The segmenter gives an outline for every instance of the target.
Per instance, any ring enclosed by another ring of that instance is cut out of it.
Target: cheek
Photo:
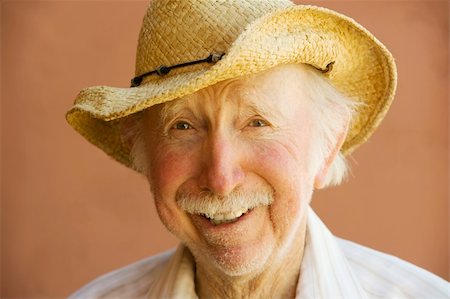
[[[195,228],[191,223],[187,215],[175,206],[166,200],[159,198],[155,198],[155,204],[158,215],[161,221],[168,230],[180,240],[188,244],[194,242],[199,242],[198,233]]]
[[[285,143],[284,144],[277,142],[270,142],[268,143],[262,143],[252,148],[251,153],[247,158],[252,160],[253,167],[258,174],[266,179],[275,189],[279,189],[279,192],[293,193],[298,190],[299,185],[312,181],[312,172],[310,171],[308,161],[310,160],[307,152],[302,150],[302,148],[293,142]]]
[[[300,150],[289,146],[276,144],[276,145],[259,146],[254,152],[254,165],[256,165],[256,172],[268,182],[275,190],[275,200],[270,210],[270,216],[275,234],[279,236],[286,235],[298,226],[311,199],[313,187],[313,177],[308,169],[307,158],[301,158],[306,154]]]
[[[166,149],[154,154],[150,164],[150,183],[154,197],[155,206],[160,219],[167,229],[181,240],[188,242],[196,237],[195,229],[190,223],[188,217],[178,206],[175,199],[176,193],[180,187],[192,173],[193,165],[195,162],[193,155],[187,155],[176,150]]]
[[[195,161],[195,157],[187,151],[183,151],[164,148],[166,149],[157,149],[153,155],[150,164],[150,175],[149,179],[152,187],[152,191],[158,194],[163,198],[174,198],[176,191],[186,178],[189,177],[194,168],[193,162]]]
[[[178,213],[175,198],[177,190],[184,180],[192,166],[187,162],[191,159],[184,159],[178,151],[157,149],[151,154],[149,178],[148,178],[154,197],[155,205],[158,213],[162,221],[168,226],[169,226],[176,221]]]
[[[169,207],[165,201],[155,197],[155,204],[156,210],[161,221],[169,231],[176,235],[178,224],[179,223],[177,223],[179,219],[177,216],[177,212]]]

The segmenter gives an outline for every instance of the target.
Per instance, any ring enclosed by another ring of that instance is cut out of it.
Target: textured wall
[[[136,42],[141,20],[146,8],[146,1],[1,1],[1,8],[1,217],[1,250],[2,298],[34,298],[65,296],[98,275],[173,246],[177,243],[159,223],[145,181],[136,174],[115,162],[80,137],[65,123],[64,115],[81,87],[100,84],[126,87],[133,74]],[[443,277],[448,278],[448,181],[448,112],[448,1],[442,1],[329,1],[315,2],[348,14],[364,25],[383,41],[396,57],[399,71],[398,97],[384,122],[371,140],[354,153],[353,178],[341,187],[317,192],[313,204],[318,213],[336,234],[411,261]]]

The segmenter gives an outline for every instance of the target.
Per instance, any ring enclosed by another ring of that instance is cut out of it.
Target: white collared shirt
[[[441,278],[416,266],[397,258],[333,236],[312,209],[308,209],[308,217],[305,250],[301,266],[301,274],[297,286],[296,299],[317,299],[344,298],[349,299],[408,298],[429,299],[450,298],[450,284]],[[195,262],[189,250],[181,244],[176,250],[171,250],[160,255],[148,258],[102,276],[93,281],[68,298],[89,298],[198,298],[195,292]]]

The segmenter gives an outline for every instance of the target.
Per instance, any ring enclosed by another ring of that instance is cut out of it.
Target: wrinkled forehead
[[[212,100],[233,102],[237,105],[248,105],[262,108],[266,106],[269,108],[274,105],[283,105],[289,110],[290,100],[298,101],[302,97],[306,97],[308,93],[308,87],[309,73],[313,72],[310,67],[302,64],[287,64],[278,66],[256,74],[231,79],[223,81],[202,89],[194,93],[163,104],[163,109],[165,112],[174,111],[187,107],[192,109],[196,106],[205,104],[204,99]]]

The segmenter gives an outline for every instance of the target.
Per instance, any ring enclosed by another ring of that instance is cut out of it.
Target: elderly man
[[[345,156],[368,138],[384,116],[394,96],[396,73],[393,59],[385,47],[366,30],[352,20],[333,11],[309,6],[297,6],[286,0],[207,1],[203,0],[153,0],[144,19],[137,52],[136,73],[130,88],[94,87],[84,89],[67,115],[68,122],[85,137],[118,161],[140,172],[148,179],[161,222],[182,242],[177,250],[143,260],[99,278],[74,294],[72,298],[248,298],[449,298],[449,284],[430,273],[398,259],[334,237],[309,207],[314,189],[341,183],[346,173]]]

